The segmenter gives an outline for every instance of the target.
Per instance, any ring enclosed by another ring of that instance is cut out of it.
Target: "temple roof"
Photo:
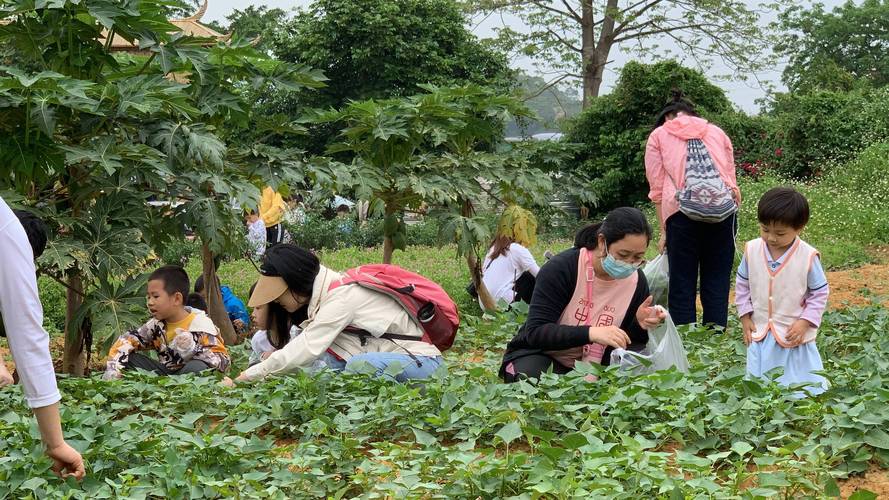
[[[224,42],[230,40],[231,34],[222,34],[200,23],[199,20],[205,15],[208,5],[208,0],[204,0],[204,2],[195,14],[189,17],[181,19],[170,19],[169,22],[178,28],[184,35],[205,38],[209,38]],[[141,52],[138,45],[138,41],[131,42],[118,35],[115,35],[110,46],[111,50],[118,51]],[[106,30],[103,34],[107,34]]]

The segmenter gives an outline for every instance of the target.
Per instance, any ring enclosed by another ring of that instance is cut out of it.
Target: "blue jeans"
[[[315,362],[312,367],[313,371],[326,368],[336,371],[344,371],[348,373],[365,373],[399,382],[415,379],[429,379],[443,363],[443,358],[439,356],[428,356],[414,355],[412,358],[409,354],[380,352],[372,352],[359,354],[346,361],[339,360],[328,352],[324,352]],[[400,372],[395,372],[394,363],[400,364]],[[389,369],[391,365],[394,369]]]

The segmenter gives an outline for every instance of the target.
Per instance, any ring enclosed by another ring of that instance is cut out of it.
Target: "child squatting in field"
[[[816,395],[827,389],[827,379],[813,372],[823,370],[823,364],[815,342],[817,331],[826,307],[829,291],[827,280],[816,249],[798,237],[809,221],[809,204],[802,194],[789,187],[776,187],[763,194],[758,205],[758,217],[761,237],[750,241],[746,244],[743,258],[737,270],[736,285],[736,303],[747,348],[747,371],[750,376],[763,377],[772,369],[782,366],[784,373],[777,380],[784,385],[809,383],[808,391]]]
[[[214,369],[224,373],[228,370],[231,360],[218,329],[204,312],[184,305],[189,289],[189,277],[181,266],[163,266],[154,271],[149,277],[147,288],[147,305],[152,318],[139,328],[121,335],[111,347],[104,376],[105,380],[119,378],[123,369],[137,368],[163,375],[176,375]],[[154,349],[158,355],[157,361],[135,351]]]

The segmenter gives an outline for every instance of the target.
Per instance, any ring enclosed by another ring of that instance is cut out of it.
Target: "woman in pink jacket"
[[[702,323],[726,327],[731,268],[733,263],[737,222],[735,213],[716,223],[693,220],[680,211],[677,193],[685,186],[688,140],[701,139],[719,176],[738,205],[741,199],[737,184],[732,145],[730,140],[720,128],[697,116],[693,104],[683,98],[681,91],[674,91],[673,99],[659,115],[654,129],[648,138],[645,156],[646,174],[650,188],[649,197],[656,206],[660,227],[659,251],[667,251],[670,271],[669,284],[669,312],[676,324],[688,324],[696,322],[696,295],[700,273],[700,297],[703,310]]]

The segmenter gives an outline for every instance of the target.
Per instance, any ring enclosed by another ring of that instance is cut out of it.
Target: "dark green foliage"
[[[383,231],[384,222],[382,218],[372,218],[367,220],[365,224],[361,225],[352,217],[326,219],[316,214],[309,213],[306,217],[304,223],[286,226],[293,242],[305,248],[316,249],[335,249],[355,246],[360,247],[373,247],[382,245],[384,236]],[[429,218],[419,224],[406,224],[406,245],[436,246],[441,243],[439,232],[439,223],[433,218]]]
[[[864,85],[883,86],[889,83],[889,3],[885,0],[864,0],[860,2],[846,2],[830,11],[825,11],[824,6],[817,3],[809,10],[800,5],[793,5],[782,14],[778,25],[786,31],[775,48],[780,55],[790,59],[782,78],[792,92],[806,92],[819,89],[845,91]]]
[[[785,157],[782,147],[782,135],[778,129],[776,117],[768,115],[748,115],[744,112],[732,110],[720,113],[705,113],[704,117],[714,123],[718,124],[729,137],[733,143],[735,163],[738,169],[738,175],[747,174],[755,177],[761,175],[766,169],[780,168]]]
[[[505,55],[477,38],[467,29],[465,16],[454,0],[318,0],[275,29],[272,51],[278,59],[318,67],[329,78],[328,85],[318,92],[269,92],[259,97],[258,102],[267,113],[279,113],[296,119],[304,107],[341,108],[351,101],[409,96],[422,91],[419,86],[428,83],[445,86],[474,83],[504,91],[512,87],[512,73]],[[311,124],[312,133],[297,141],[296,145],[313,153],[322,154],[329,140],[337,134],[337,129],[329,124]]]
[[[782,169],[785,174],[804,177],[821,174],[836,164],[852,160],[865,148],[872,144],[889,140],[889,89],[875,90],[858,90],[849,92],[829,91],[815,91],[805,94],[784,94],[777,96],[771,114],[775,116],[775,127],[781,138],[778,144],[783,150]]]
[[[350,100],[406,96],[418,93],[420,84],[457,85],[469,83],[490,84],[503,88],[509,86],[510,73],[505,56],[488,48],[466,28],[464,15],[454,0],[315,0],[310,7],[282,26],[275,41],[274,51],[281,60],[301,63],[323,70],[330,81],[325,89],[311,94],[311,102],[321,107],[340,107]]]
[[[612,93],[594,99],[588,108],[572,122],[566,141],[583,144],[583,148],[576,157],[573,168],[593,178],[589,188],[599,199],[597,210],[606,211],[614,207],[637,204],[647,200],[648,187],[645,178],[643,158],[645,143],[658,114],[669,101],[672,88],[680,88],[702,114],[727,112],[732,108],[722,89],[709,82],[701,72],[683,67],[673,60],[650,65],[632,62],[624,66],[619,80]]]

